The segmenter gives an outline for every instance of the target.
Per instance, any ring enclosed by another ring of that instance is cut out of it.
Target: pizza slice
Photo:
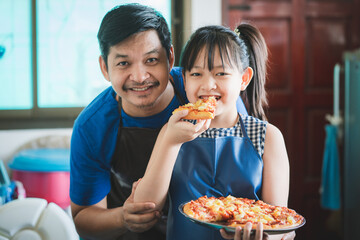
[[[189,103],[182,106],[181,106],[173,111],[173,114],[178,111],[181,111],[186,109],[189,111],[187,116],[183,117],[183,119],[190,119],[194,120],[203,119],[214,119],[215,115],[216,101],[215,97],[211,97],[204,99],[200,99],[193,104],[194,103]]]

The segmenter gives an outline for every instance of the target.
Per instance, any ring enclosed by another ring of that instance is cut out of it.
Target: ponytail
[[[243,54],[240,54],[241,61],[243,70],[250,66],[254,71],[254,75],[252,80],[247,87],[245,91],[241,92],[240,96],[241,96],[248,111],[249,115],[253,116],[262,120],[267,120],[264,109],[268,104],[265,88],[266,75],[266,71],[268,55],[267,47],[264,39],[262,35],[259,30],[255,27],[251,25],[246,23],[241,23],[235,30],[235,32],[238,36],[241,42],[240,47]]]

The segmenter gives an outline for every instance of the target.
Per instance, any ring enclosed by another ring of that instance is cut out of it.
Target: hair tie
[[[240,38],[240,32],[238,28],[237,27],[234,31],[236,35]]]

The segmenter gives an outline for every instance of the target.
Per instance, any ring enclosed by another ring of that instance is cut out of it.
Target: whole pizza
[[[259,200],[256,201],[248,198],[237,198],[230,195],[226,197],[217,197],[219,198],[203,196],[195,200],[190,201],[184,205],[183,210],[184,213],[194,219],[207,222],[220,223],[229,227],[244,226],[248,222],[252,222],[252,229],[256,228],[257,223],[261,222],[264,229],[282,229],[295,227],[304,223],[304,218],[293,210],[286,207],[276,206],[271,205]]]

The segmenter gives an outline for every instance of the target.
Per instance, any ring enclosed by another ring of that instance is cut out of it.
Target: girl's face
[[[209,57],[205,54],[206,48],[203,48],[199,53],[192,69],[185,72],[185,88],[187,96],[190,102],[194,103],[199,99],[207,98],[213,95],[217,100],[217,105],[215,113],[216,117],[222,116],[232,118],[237,116],[236,102],[239,96],[241,90],[245,89],[248,83],[244,83],[244,76],[234,64],[231,66],[228,62],[226,56],[223,56],[224,66],[223,66],[218,48],[213,49],[215,50],[213,69],[209,71],[207,62]],[[249,80],[250,82],[251,76]]]

